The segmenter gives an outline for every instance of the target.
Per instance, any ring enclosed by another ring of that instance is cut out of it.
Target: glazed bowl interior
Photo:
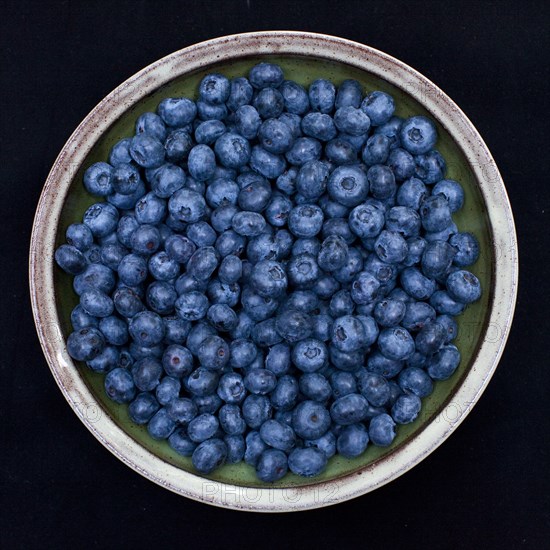
[[[305,86],[317,78],[327,78],[337,85],[345,79],[353,78],[359,81],[365,91],[382,90],[391,94],[396,100],[396,114],[402,117],[421,114],[435,118],[439,135],[437,148],[446,159],[448,168],[446,177],[458,180],[465,189],[465,207],[453,217],[459,229],[473,232],[480,243],[481,255],[471,270],[479,278],[484,291],[481,300],[467,308],[464,314],[458,317],[459,335],[456,343],[463,357],[458,370],[449,380],[435,383],[433,393],[424,399],[421,414],[413,424],[398,427],[396,441],[388,448],[370,446],[363,455],[355,459],[346,459],[338,455],[331,459],[326,470],[314,480],[306,479],[290,474],[268,487],[285,487],[310,485],[372,470],[382,460],[390,460],[394,453],[416,437],[432,422],[447,422],[451,428],[472,405],[453,400],[456,390],[463,382],[475,361],[480,344],[487,335],[488,321],[493,298],[495,250],[492,245],[493,233],[480,185],[462,149],[449,133],[444,125],[417,100],[432,89],[404,88],[395,86],[371,72],[343,62],[309,56],[281,54],[277,55],[258,55],[224,60],[204,66],[199,70],[178,76],[128,107],[95,142],[83,162],[74,167],[70,187],[65,197],[56,232],[55,246],[62,245],[67,225],[81,220],[86,208],[98,200],[83,190],[82,179],[84,170],[94,162],[107,160],[111,148],[119,139],[133,136],[135,120],[144,112],[153,111],[163,98],[184,96],[196,99],[198,83],[204,75],[210,72],[218,72],[230,77],[246,75],[252,66],[261,61],[277,62],[284,70],[285,78],[294,80]],[[144,427],[133,424],[129,417],[127,405],[117,405],[106,397],[103,387],[104,375],[94,373],[82,364],[77,364],[74,368],[102,409],[123,432],[145,449],[163,461],[185,471],[194,473],[190,458],[184,458],[173,451],[165,441],[160,442],[152,439]],[[64,341],[72,330],[70,320],[71,310],[78,304],[78,298],[72,288],[72,277],[54,267],[55,304]],[[253,468],[243,463],[235,465],[225,465],[209,476],[202,476],[216,481],[246,487],[259,487],[263,485],[256,477]]]

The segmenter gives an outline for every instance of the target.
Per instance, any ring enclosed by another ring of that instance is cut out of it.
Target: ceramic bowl
[[[484,389],[496,367],[507,339],[515,304],[518,273],[516,236],[511,209],[500,174],[483,140],[461,110],[442,91],[415,70],[376,49],[335,37],[308,33],[279,31],[233,35],[204,42],[174,53],[145,68],[109,94],[79,125],[60,153],[45,183],[35,218],[30,253],[30,282],[33,308],[38,335],[53,376],[73,410],[95,437],[123,462],[152,481],[181,495],[214,505],[243,510],[271,512],[303,510],[337,503],[370,492],[404,473],[438,447],[467,415]],[[366,90],[378,89],[391,93],[397,102],[397,115],[425,114],[435,120],[440,137],[437,146],[448,162],[448,177],[460,181],[466,191],[465,207],[454,217],[458,227],[475,233],[481,245],[481,256],[471,270],[480,278],[484,291],[482,300],[470,306],[459,319],[459,337],[457,343],[463,357],[459,369],[450,380],[435,383],[434,393],[424,400],[420,417],[411,425],[399,426],[396,439],[390,448],[369,447],[363,456],[352,460],[334,456],[323,474],[314,480],[288,475],[274,484],[259,483],[252,468],[244,464],[224,466],[208,477],[196,474],[189,459],[177,455],[165,442],[152,441],[144,428],[131,423],[126,407],[110,402],[103,393],[103,377],[73,362],[66,351],[65,340],[71,331],[70,312],[77,302],[70,278],[53,265],[54,248],[63,242],[66,226],[81,219],[84,210],[97,200],[86,193],[81,183],[84,170],[95,161],[106,160],[113,144],[123,137],[131,136],[136,118],[145,111],[154,111],[161,98],[173,96],[196,96],[197,84],[206,73],[216,71],[231,77],[245,74],[258,61],[271,61],[281,64],[286,77],[305,85],[322,76],[337,84],[347,78],[357,79]]]

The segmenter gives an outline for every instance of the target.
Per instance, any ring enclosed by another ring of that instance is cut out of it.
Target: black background
[[[548,220],[550,209],[548,150],[548,45],[549,11],[546,2],[407,2],[217,1],[151,2],[135,0],[131,2],[3,2],[0,25],[0,236],[1,302],[0,407],[0,544],[3,548],[66,547],[72,546],[140,548],[163,544],[211,548],[250,546],[414,548],[424,545],[435,548],[541,548],[549,534],[549,413],[550,367],[548,359]],[[513,329],[498,370],[475,409],[446,443],[409,473],[373,493],[339,505],[305,513],[272,516],[220,510],[174,495],[137,475],[103,448],[72,413],[50,374],[35,333],[28,299],[27,270],[28,244],[35,206],[49,169],[71,132],[100,99],[132,74],[162,56],[202,40],[240,31],[290,29],[328,33],[361,42],[382,50],[413,66],[442,88],[466,112],[492,151],[506,184],[516,218],[520,247],[520,289]]]

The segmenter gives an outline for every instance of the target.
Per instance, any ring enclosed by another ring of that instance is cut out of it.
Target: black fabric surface
[[[548,361],[548,231],[550,208],[548,149],[548,46],[549,10],[546,2],[401,2],[223,1],[151,2],[135,0],[131,2],[3,2],[0,23],[0,235],[1,295],[0,378],[0,548],[141,548],[165,545],[198,548],[256,547],[433,548],[543,548],[549,539],[549,407],[550,371]],[[36,336],[29,303],[27,277],[28,246],[35,207],[48,171],[69,135],[96,103],[132,74],[163,56],[194,43],[225,34],[266,29],[293,29],[329,33],[374,46],[408,63],[441,87],[467,114],[488,144],[503,175],[515,214],[520,247],[520,288],[513,330],[496,374],[474,410],[457,430],[436,452],[403,476],[375,492],[337,506],[303,513],[272,516],[240,513],[213,508],[172,494],[133,472],[98,443],[69,408],[50,373]]]

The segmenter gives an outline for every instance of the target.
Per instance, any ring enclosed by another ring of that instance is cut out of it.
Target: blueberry
[[[383,230],[376,239],[374,249],[379,258],[383,261],[390,264],[399,264],[406,258],[408,251],[407,243],[401,234],[393,231]]]
[[[105,346],[100,354],[86,362],[86,365],[95,372],[108,372],[119,366],[118,362],[119,358],[119,351],[117,347],[113,346]]]
[[[209,306],[208,299],[205,295],[197,291],[192,291],[181,294],[175,303],[175,308],[178,315],[183,319],[190,321],[196,321],[205,317]]]
[[[394,327],[401,323],[405,315],[406,309],[406,305],[401,301],[389,299],[383,299],[376,304],[373,314],[374,318],[379,325],[385,327]]]
[[[116,310],[122,317],[131,318],[138,313],[144,310],[145,308],[140,298],[132,288],[122,287],[116,290],[113,295],[113,302]]]
[[[290,411],[293,409],[297,402],[299,394],[299,386],[295,377],[290,375],[283,375],[278,381],[275,388],[270,395],[271,404],[276,410],[285,411]]]
[[[73,275],[77,275],[83,272],[86,268],[87,264],[85,256],[76,247],[69,244],[63,244],[56,249],[55,256],[56,263],[67,273]]]
[[[249,432],[246,436],[245,440],[246,444],[246,448],[244,458],[245,463],[251,466],[256,467],[262,453],[268,448],[261,438],[259,432],[254,430]]]
[[[243,137],[249,140],[252,140],[256,138],[260,127],[262,123],[262,120],[256,108],[251,105],[243,105],[238,108],[235,114],[235,128]]]
[[[329,306],[328,312],[331,317],[335,318],[340,317],[346,315],[351,315],[355,308],[355,304],[352,299],[349,291],[345,290],[340,290],[333,295],[330,301]]]
[[[402,146],[409,152],[414,155],[425,154],[433,148],[437,139],[437,133],[434,124],[428,118],[421,116],[414,116],[404,121],[399,133]]]
[[[438,352],[429,358],[426,370],[430,377],[434,380],[445,380],[454,374],[460,362],[461,356],[459,351],[455,345],[443,345]]]
[[[71,323],[75,332],[83,328],[90,327],[99,328],[99,319],[85,312],[85,311],[79,303],[71,312]]]
[[[197,112],[198,118],[205,121],[214,119],[221,120],[225,120],[228,115],[228,109],[225,104],[213,104],[200,99],[196,102]]]
[[[176,451],[179,454],[186,457],[190,457],[193,453],[197,446],[198,445],[189,439],[184,428],[178,428],[169,436],[168,440],[170,447]]]
[[[223,75],[215,73],[211,73],[204,77],[199,84],[199,97],[204,101],[214,105],[218,105],[224,103],[229,98],[231,86],[229,80]]]
[[[135,192],[129,195],[125,195],[120,193],[114,193],[108,196],[107,197],[107,201],[113,206],[121,210],[129,210],[135,207],[137,203],[146,193],[146,187],[143,181],[140,179],[138,183],[137,188]]]
[[[135,135],[146,134],[151,136],[162,142],[166,139],[166,127],[161,117],[154,113],[150,112],[146,112],[139,116],[135,125]]]
[[[101,319],[99,323],[99,328],[107,343],[117,346],[122,346],[128,342],[128,330],[127,323],[121,319],[115,316],[108,316]]]
[[[310,137],[300,137],[295,140],[290,150],[284,155],[289,163],[296,166],[300,166],[311,160],[320,160],[322,147],[319,141]]]
[[[227,107],[232,111],[236,111],[240,107],[247,104],[251,101],[253,94],[253,89],[248,79],[243,77],[232,78],[230,82],[230,93],[226,103]]]
[[[256,172],[269,179],[276,179],[283,173],[286,167],[286,163],[284,157],[269,152],[259,145],[257,145],[252,148],[250,159],[250,167]]]
[[[367,430],[363,424],[355,423],[345,427],[338,436],[336,445],[339,454],[347,458],[353,458],[361,455],[367,448],[369,440],[369,436]]]
[[[288,465],[290,470],[297,475],[305,477],[313,477],[321,473],[326,468],[327,458],[325,453],[315,447],[306,447],[302,448],[295,448],[290,454],[288,458]]]
[[[446,170],[446,163],[440,152],[433,150],[424,155],[417,155],[415,158],[416,167],[415,174],[427,184],[433,184],[440,181],[445,176]]]
[[[334,115],[334,123],[339,131],[355,136],[359,136],[367,133],[370,127],[371,123],[370,119],[364,111],[349,105],[337,109]]]
[[[288,470],[288,461],[287,456],[283,451],[275,449],[267,449],[260,455],[256,468],[256,475],[261,481],[268,482],[274,482],[284,477]]]
[[[210,395],[215,391],[218,384],[219,377],[217,372],[207,369],[203,367],[199,367],[192,372],[186,380],[186,387],[189,392],[195,396],[201,397]]]
[[[153,357],[145,357],[135,362],[132,368],[132,374],[134,382],[137,388],[142,391],[152,391],[157,387],[160,381],[163,371],[161,363]]]
[[[385,413],[376,416],[372,418],[369,424],[369,439],[374,445],[381,446],[387,446],[391,444],[395,437],[395,423],[391,416]]]
[[[276,376],[270,370],[261,368],[259,369],[254,369],[248,372],[244,379],[244,385],[249,392],[253,394],[262,396],[268,394],[276,387],[277,381]]]
[[[198,358],[201,366],[208,369],[217,371],[222,370],[225,365],[229,362],[230,356],[230,351],[229,346],[224,339],[218,336],[209,336],[201,343],[198,349]]]
[[[220,379],[217,391],[218,396],[225,402],[231,404],[237,404],[242,402],[246,395],[246,391],[242,377],[242,376],[234,372],[223,374]]]
[[[397,204],[401,206],[405,206],[413,209],[418,210],[429,193],[424,183],[419,178],[411,177],[402,183],[397,192],[396,196]]]
[[[159,115],[168,126],[181,128],[192,122],[196,118],[197,110],[195,103],[191,100],[187,98],[168,98],[161,101],[157,109]]]
[[[366,174],[359,166],[353,165],[349,166],[338,166],[332,173],[328,181],[328,193],[333,200],[343,205],[350,207],[355,207],[366,199],[369,189],[369,185]]]
[[[361,370],[357,376],[357,380],[358,388],[362,396],[366,398],[369,404],[376,407],[381,407],[386,405],[390,398],[390,389],[386,379],[383,375],[366,370]]]
[[[122,368],[115,368],[106,375],[104,382],[105,391],[110,399],[118,403],[128,403],[132,401],[136,394],[136,389],[131,374],[126,370]]]
[[[289,310],[282,313],[277,317],[276,324],[277,331],[287,342],[294,343],[309,337],[313,329],[311,317],[308,315],[302,312],[294,310]]]
[[[265,367],[278,376],[280,376],[288,372],[290,365],[290,348],[285,344],[277,344],[270,348],[265,361]]]
[[[431,379],[424,370],[416,367],[408,367],[399,373],[398,381],[399,385],[406,393],[413,394],[421,398],[425,397],[431,394],[433,387]]]
[[[292,426],[296,434],[303,439],[317,439],[326,433],[330,427],[331,417],[327,409],[320,403],[313,401],[303,401],[293,410]]]
[[[198,221],[188,225],[186,235],[197,247],[212,247],[215,243],[217,239],[217,235],[216,232],[211,225],[204,221]]]
[[[228,451],[227,446],[222,439],[213,438],[199,444],[192,454],[192,463],[196,470],[203,474],[209,474],[222,465],[226,461]]]
[[[260,429],[260,436],[265,443],[271,447],[285,452],[289,452],[295,446],[296,438],[294,431],[291,427],[278,421],[270,418],[263,423]]]
[[[163,340],[165,332],[164,324],[161,317],[156,313],[149,311],[144,311],[136,314],[131,320],[129,326],[129,331],[131,336],[138,345],[151,346],[158,344]]]
[[[277,88],[283,83],[284,77],[282,70],[278,65],[266,62],[261,62],[250,69],[248,77],[250,82],[255,89],[262,89],[268,87],[272,87]]]
[[[334,347],[343,352],[347,353],[356,351],[362,348],[364,344],[365,334],[365,330],[363,325],[360,320],[355,317],[350,315],[346,315],[339,318],[334,321],[331,342]]]
[[[301,115],[305,114],[309,108],[309,98],[307,92],[302,86],[295,82],[286,80],[281,85],[279,89],[283,97],[285,110],[290,113]]]
[[[434,321],[436,317],[436,312],[427,302],[416,302],[414,301],[406,304],[405,314],[402,320],[402,326],[410,331],[420,331],[425,325]]]
[[[209,121],[200,122],[195,129],[195,141],[199,144],[204,144],[209,145],[213,143],[226,132],[226,126],[221,120],[211,120]]]
[[[110,234],[116,230],[119,218],[119,212],[115,207],[108,203],[97,203],[90,206],[86,211],[83,217],[84,224],[88,226],[95,238],[96,237],[104,237]]]
[[[255,264],[251,276],[251,283],[258,294],[264,298],[277,297],[282,295],[286,290],[288,283],[287,276],[281,264],[278,262],[270,260],[264,260]]]
[[[442,231],[453,222],[452,221],[451,212],[448,201],[443,194],[436,194],[425,199],[420,208],[420,214],[423,226],[426,231],[433,232]]]
[[[66,239],[67,245],[73,246],[81,252],[84,252],[90,248],[93,243],[93,235],[89,227],[82,223],[74,223],[69,225],[66,231]]]
[[[196,405],[198,414],[215,414],[222,405],[223,403],[217,394],[213,393],[208,394],[199,396],[200,395],[194,395],[192,398],[194,404]],[[216,434],[221,435],[221,429],[217,430]]]
[[[272,407],[269,398],[264,395],[248,395],[243,402],[242,409],[243,416],[248,426],[253,429],[257,429],[267,420],[271,417],[272,411]]]
[[[113,168],[110,164],[103,162],[98,162],[93,164],[85,171],[83,181],[85,189],[91,194],[104,197],[114,192],[113,181]]]
[[[316,80],[309,86],[308,93],[310,104],[313,111],[319,111],[322,113],[330,113],[334,107],[336,95],[336,88],[330,81],[323,79]]]
[[[227,133],[222,135],[216,140],[214,150],[221,164],[226,167],[235,169],[243,166],[249,161],[251,154],[250,143],[242,136],[235,133]]]
[[[246,313],[253,321],[258,322],[267,319],[273,315],[279,305],[275,300],[268,296],[263,297],[250,287],[245,287],[241,297],[241,302]]]
[[[443,291],[437,291],[432,294],[430,300],[430,304],[437,312],[441,314],[453,315],[459,315],[464,310],[465,304],[456,301],[451,298],[447,292]]]
[[[311,112],[303,117],[301,124],[301,129],[304,135],[305,135],[323,142],[327,142],[335,138],[337,134],[337,129],[332,118],[327,114],[316,112]]]
[[[443,327],[445,331],[446,335],[444,342],[447,344],[453,341],[457,337],[458,331],[458,326],[455,320],[451,316],[447,315],[440,315],[435,318],[435,321]]]
[[[275,118],[282,114],[284,107],[284,100],[282,94],[277,89],[269,87],[263,87],[254,98],[252,104],[256,109],[262,118],[263,119]]]
[[[194,442],[199,443],[211,438],[216,432],[219,426],[219,422],[215,415],[204,413],[195,417],[189,424],[187,430],[188,437]]]
[[[96,289],[89,289],[82,293],[80,297],[80,305],[83,307],[84,311],[90,315],[97,317],[108,317],[113,313],[114,307],[113,302],[109,296],[101,291]]]
[[[306,373],[300,377],[299,386],[301,393],[307,398],[311,400],[326,403],[331,396],[332,392],[332,389],[328,380],[321,374],[316,372],[314,373]]]
[[[167,238],[164,245],[166,252],[171,259],[181,264],[186,264],[196,249],[196,245],[188,238],[182,235],[175,233]]]
[[[112,148],[109,155],[109,164],[113,167],[123,163],[128,163],[132,161],[129,151],[129,147],[131,142],[131,138],[124,138],[116,143]]]
[[[324,162],[317,160],[311,160],[302,165],[298,173],[296,180],[296,188],[299,193],[307,199],[318,199],[324,192],[326,188],[329,175],[329,169]]]
[[[392,116],[389,120],[376,128],[375,127],[374,135],[383,135],[387,137],[390,141],[390,150],[400,146],[400,131],[404,120],[396,116]]]
[[[371,193],[377,199],[383,200],[392,197],[396,192],[397,187],[394,174],[390,168],[384,165],[376,164],[369,168],[366,176]]]
[[[324,216],[320,207],[312,204],[304,204],[306,205],[295,206],[290,212],[288,222],[288,226],[291,233],[297,237],[304,238],[311,238],[318,234],[321,230]]]
[[[213,177],[216,165],[216,160],[214,151],[208,146],[203,144],[199,144],[192,148],[188,157],[188,169],[191,176],[198,181],[205,181]]]
[[[412,266],[420,264],[425,249],[427,245],[427,241],[421,237],[412,237],[407,239],[408,253],[406,258],[404,259],[403,264],[405,266]]]
[[[391,409],[391,415],[394,421],[399,424],[407,424],[413,422],[417,417],[421,408],[421,400],[416,394],[405,394],[398,397]]]
[[[275,154],[282,154],[289,150],[293,142],[293,138],[291,130],[287,124],[275,118],[271,118],[262,123],[258,132],[258,138],[263,148],[270,153]]]
[[[380,283],[375,275],[374,275],[368,271],[361,271],[354,279],[351,288],[351,297],[356,304],[368,304],[374,301],[378,296],[380,287]]]
[[[176,165],[168,163],[164,163],[160,168],[156,169],[154,175],[150,181],[152,191],[156,196],[164,199],[168,198],[176,191],[184,186],[186,179],[185,173],[182,168]]]
[[[240,235],[247,237],[252,237],[260,235],[265,230],[266,224],[265,218],[260,213],[246,211],[235,214],[232,220],[232,226],[234,231]]]
[[[434,280],[423,275],[421,271],[414,267],[410,267],[405,269],[401,272],[400,279],[403,289],[412,297],[417,300],[428,300],[436,288],[436,284]]]
[[[160,408],[159,404],[153,395],[147,392],[144,392],[137,395],[135,399],[129,404],[129,416],[134,423],[142,425],[148,423],[154,415]]]
[[[242,435],[225,435],[223,439],[227,447],[228,451],[226,461],[228,463],[238,463],[243,461],[246,447],[245,440]]]
[[[140,166],[146,168],[155,168],[160,166],[163,164],[165,157],[165,152],[164,147],[161,141],[153,136],[143,133],[133,137],[129,147],[129,152],[133,160]]]
[[[366,96],[361,104],[361,110],[368,115],[373,126],[379,126],[384,124],[389,121],[393,114],[395,109],[394,100],[389,94],[379,91],[373,91]]]
[[[159,384],[156,388],[156,397],[158,401],[162,406],[167,405],[175,399],[179,397],[179,393],[181,388],[181,382],[176,378],[167,376],[161,379]]]
[[[357,389],[355,376],[349,372],[337,371],[330,375],[330,385],[332,390],[332,394],[335,400],[347,395],[356,393]]]
[[[173,163],[178,163],[188,158],[189,153],[193,146],[193,141],[189,133],[183,129],[177,129],[170,132],[167,137],[165,143],[164,141],[165,155],[167,160]]]
[[[211,279],[207,287],[208,296],[213,303],[225,304],[233,308],[238,303],[240,292],[240,286],[236,283],[232,283],[230,284],[224,283],[217,279]]]
[[[67,351],[72,358],[78,361],[89,361],[101,354],[105,347],[105,340],[103,334],[96,328],[88,326],[71,333],[67,340]]]
[[[178,344],[170,344],[164,351],[162,358],[162,364],[165,372],[170,376],[180,378],[190,373],[193,368],[193,359],[190,351],[186,348]]]
[[[390,359],[397,360],[404,360],[413,354],[415,350],[415,343],[409,332],[405,329],[400,327],[385,328],[381,331],[378,340],[378,346],[383,355]]]
[[[422,271],[424,275],[431,278],[444,277],[448,272],[457,253],[456,249],[453,246],[446,242],[436,240],[428,243],[422,255],[421,264]]]
[[[336,399],[333,403],[330,409],[330,414],[333,421],[341,425],[350,425],[361,421],[366,418],[367,414],[368,402],[363,396],[357,393],[348,393]]]
[[[358,370],[364,362],[365,351],[363,347],[350,352],[345,352],[340,350],[334,346],[330,346],[329,348],[331,364],[335,366],[339,369],[346,372],[353,372]]]
[[[331,140],[325,145],[325,154],[328,160],[337,165],[355,164],[357,161],[357,151],[349,142],[341,138],[338,137]]]
[[[272,197],[265,211],[265,217],[269,224],[274,227],[283,227],[287,222],[289,214],[292,208],[292,202],[283,195],[277,194]]]
[[[481,296],[481,287],[478,278],[470,272],[465,270],[459,270],[449,275],[446,281],[447,292],[452,299],[460,303],[468,304],[477,301]]]
[[[437,352],[444,342],[446,337],[446,332],[442,325],[438,323],[433,322],[425,325],[418,333],[415,340],[417,351],[425,355],[430,355]]]
[[[328,360],[328,352],[324,343],[318,340],[311,338],[306,338],[299,341],[292,350],[292,362],[297,368],[306,373],[318,371],[325,366]]]
[[[351,106],[357,108],[360,106],[362,98],[362,89],[361,85],[358,81],[351,79],[346,79],[338,87],[336,96],[335,105],[336,109],[343,107]]]

